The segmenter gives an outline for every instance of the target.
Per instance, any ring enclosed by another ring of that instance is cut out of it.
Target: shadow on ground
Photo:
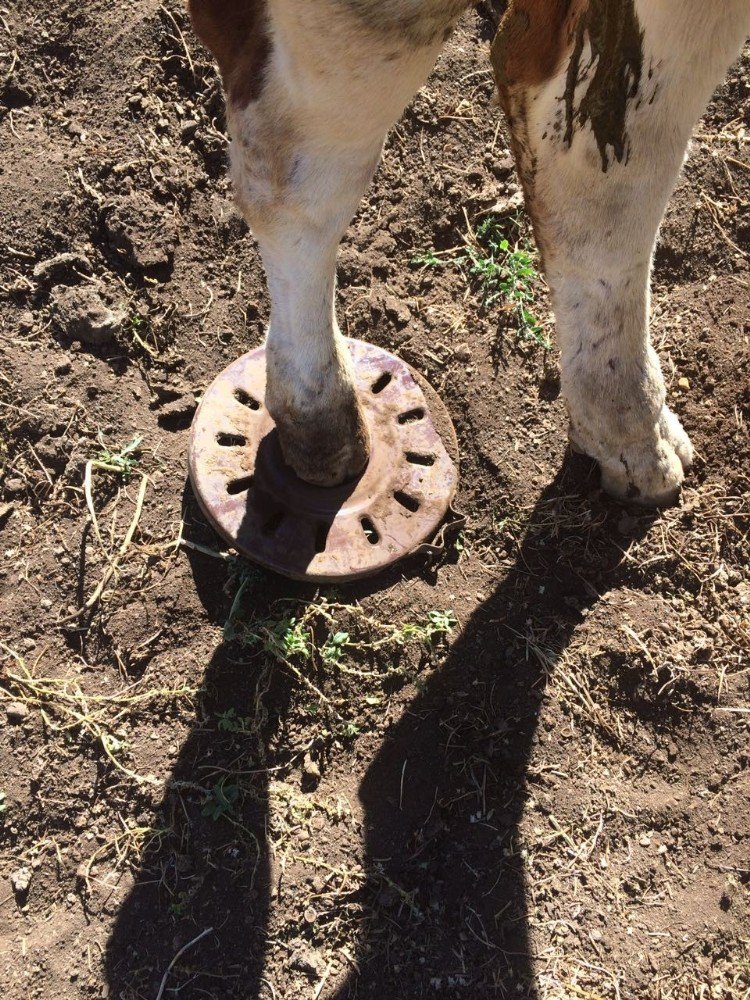
[[[592,500],[601,528],[593,547],[591,532],[577,530],[563,514],[568,503],[582,507],[581,486],[589,466],[571,458],[538,499],[509,568],[452,645],[444,663],[385,736],[358,790],[363,807],[367,881],[351,902],[360,908],[358,950],[337,982],[332,975],[320,996],[342,1000],[369,997],[409,1000],[434,996],[535,997],[534,972],[527,925],[527,900],[518,827],[526,799],[541,776],[528,770],[549,674],[588,609],[606,592],[626,580],[614,526],[623,510]],[[154,826],[165,831],[144,853],[134,887],[121,907],[105,954],[110,997],[156,997],[164,971],[177,951],[207,928],[213,928],[175,963],[164,996],[282,1000],[264,969],[269,904],[274,890],[265,839],[269,824],[267,741],[283,747],[292,682],[261,659],[237,661],[230,643],[219,646],[206,670],[200,716],[180,753]],[[193,562],[196,585],[206,605],[217,614],[223,574],[212,561],[196,556]],[[231,710],[239,717],[254,713],[264,704],[266,715],[240,741],[219,740],[212,720]],[[242,773],[244,794],[226,810],[220,783],[227,774]],[[280,595],[312,596],[304,587],[268,577],[267,603]],[[531,655],[527,641],[531,622],[545,637],[545,655]],[[361,584],[346,591],[352,600],[368,592]],[[216,815],[230,818],[237,830],[215,821]],[[646,532],[650,517],[638,518],[639,531]],[[206,802],[205,787],[217,790]],[[273,768],[287,764],[276,755]]]

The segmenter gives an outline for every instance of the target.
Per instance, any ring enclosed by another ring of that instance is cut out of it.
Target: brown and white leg
[[[254,14],[246,24],[227,0],[192,0],[191,8],[197,32],[216,55],[224,78],[231,135],[231,167],[237,199],[262,252],[272,302],[267,344],[267,405],[277,425],[285,458],[301,478],[323,485],[336,484],[360,472],[369,457],[365,426],[355,394],[347,350],[336,321],[334,305],[336,252],[341,238],[377,166],[386,133],[428,75],[451,24],[465,4],[462,0],[421,0],[409,4],[412,22],[404,22],[402,1],[387,0],[246,0],[233,6]]]
[[[614,495],[657,505],[674,499],[692,459],[692,446],[677,417],[667,408],[661,367],[649,338],[649,287],[651,260],[658,228],[679,172],[693,127],[750,30],[750,4],[745,0],[579,0],[570,4],[515,0],[493,45],[493,62],[510,123],[518,164],[552,296],[561,351],[562,389],[569,410],[571,441],[601,464],[603,486]]]

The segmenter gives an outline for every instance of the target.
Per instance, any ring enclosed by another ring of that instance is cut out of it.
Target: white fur
[[[440,41],[418,48],[405,45],[397,33],[370,34],[345,6],[328,0],[269,0],[273,52],[261,98],[241,111],[230,109],[232,172],[238,199],[258,241],[267,274],[272,303],[268,339],[268,406],[279,424],[293,412],[309,422],[312,434],[316,424],[334,420],[353,384],[334,309],[335,261],[338,244],[377,166],[385,135],[427,76],[439,52]],[[321,473],[321,482],[341,480],[361,466],[362,455],[351,454],[345,441]],[[287,457],[297,467],[295,454]]]
[[[553,126],[565,89],[566,62],[557,77],[526,95],[528,143],[536,165],[533,198],[538,230],[545,249],[545,266],[553,300],[561,353],[563,391],[571,417],[571,438],[576,446],[600,461],[604,486],[612,493],[656,504],[673,498],[692,459],[692,445],[676,417],[667,409],[661,367],[649,339],[649,274],[657,230],[682,165],[691,130],[750,29],[750,4],[745,0],[638,0],[636,8],[644,35],[644,70],[639,107],[633,99],[627,113],[628,154],[620,164],[612,155],[605,173],[591,127],[576,128],[569,150]],[[584,52],[581,65],[587,65],[589,52]],[[578,86],[578,100],[586,80]]]

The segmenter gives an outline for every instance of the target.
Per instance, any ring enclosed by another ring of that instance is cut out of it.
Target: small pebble
[[[304,775],[309,778],[319,781],[321,777],[320,769],[317,763],[313,760],[309,754],[304,757],[303,769]]]
[[[34,322],[34,317],[32,312],[28,310],[23,310],[18,317],[18,324],[20,332],[28,332],[33,328]]]
[[[11,497],[18,496],[24,492],[26,488],[24,480],[19,477],[11,477],[4,483],[4,491],[7,496]]]
[[[8,721],[13,724],[20,724],[26,719],[29,713],[28,708],[23,702],[10,702],[6,708],[6,713]]]
[[[13,872],[10,876],[10,880],[12,888],[15,894],[20,895],[25,894],[28,890],[31,881],[32,875],[31,869],[26,867],[22,867]]]

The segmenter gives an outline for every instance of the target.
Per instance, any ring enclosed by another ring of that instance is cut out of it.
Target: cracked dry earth
[[[486,48],[493,28],[484,12],[467,15],[431,78],[389,138],[382,166],[341,250],[340,315],[346,331],[397,352],[432,381],[456,421],[462,460],[458,506],[468,520],[436,562],[413,561],[369,583],[319,591],[256,572],[226,552],[202,519],[184,479],[188,427],[200,395],[218,371],[261,340],[268,307],[258,255],[230,197],[219,83],[178,2],[19,2],[0,9],[0,409],[0,989],[5,1000],[84,997],[279,1000],[478,998],[737,1000],[750,996],[750,577],[749,163],[750,61],[740,60],[708,109],[665,222],[655,264],[654,327],[674,406],[696,444],[698,459],[678,507],[652,514],[615,505],[600,493],[596,469],[567,453],[554,351],[522,337],[501,301],[491,308],[452,252],[490,211],[513,240],[526,231],[504,130],[494,103]],[[549,324],[543,284],[535,281],[535,313]],[[443,266],[415,264],[431,253]]]

